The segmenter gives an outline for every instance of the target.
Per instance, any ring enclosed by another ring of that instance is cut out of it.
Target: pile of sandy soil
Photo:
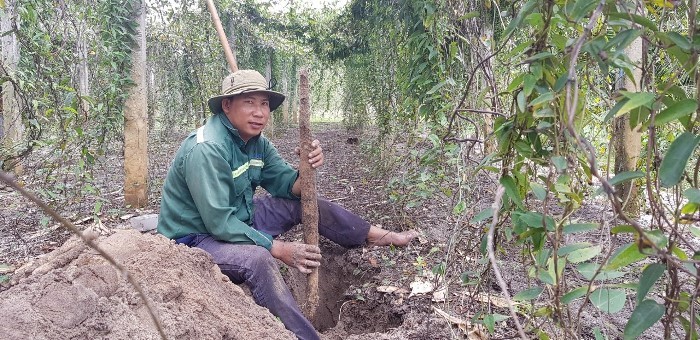
[[[74,237],[51,253],[17,270],[13,278],[12,287],[0,294],[0,339],[91,339],[100,338],[123,339],[155,339],[160,338],[144,304],[126,278],[93,250]],[[207,254],[201,250],[175,244],[160,235],[141,234],[132,230],[121,230],[110,236],[99,240],[99,246],[110,254],[136,278],[155,308],[168,338],[189,339],[294,339],[293,335],[265,309],[259,306],[236,285],[223,275]]]

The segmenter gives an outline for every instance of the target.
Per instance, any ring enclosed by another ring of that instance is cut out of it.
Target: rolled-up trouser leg
[[[347,248],[363,245],[365,241],[370,228],[370,224],[357,215],[332,202],[319,198],[318,202],[319,216],[319,233],[334,242]],[[300,201],[265,196],[254,199],[255,208],[253,222],[253,227],[274,236],[282,234],[301,222],[301,205]]]
[[[286,328],[293,332],[300,339],[320,339],[311,323],[304,316],[289,289],[281,276],[277,262],[267,249],[254,245],[239,245],[218,241],[207,235],[196,246],[210,254],[223,273],[229,277],[236,284],[244,283],[249,287],[256,303],[269,309],[272,314],[280,318]]]

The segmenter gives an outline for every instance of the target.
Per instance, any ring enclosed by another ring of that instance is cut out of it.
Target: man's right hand
[[[307,274],[311,273],[312,269],[320,266],[320,261],[322,257],[318,246],[295,242],[287,242],[274,240],[270,251],[272,256],[282,261],[289,266],[297,268],[301,272]]]

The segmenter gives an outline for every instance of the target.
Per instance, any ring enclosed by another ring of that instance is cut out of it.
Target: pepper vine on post
[[[300,174],[301,186],[302,221],[304,233],[304,242],[307,244],[318,245],[319,241],[318,225],[319,221],[318,210],[318,205],[316,191],[315,170],[308,161],[300,161],[299,170]],[[306,155],[313,150],[310,123],[310,103],[308,73],[308,69],[301,69],[299,76],[300,110],[299,116],[300,136],[300,155]],[[304,309],[308,319],[313,320],[317,309],[319,300],[318,291],[318,281],[319,279],[318,268],[314,268],[307,278],[307,302]]]

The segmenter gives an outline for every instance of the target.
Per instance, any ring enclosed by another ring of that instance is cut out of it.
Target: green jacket
[[[272,236],[252,228],[253,204],[253,196],[257,187],[261,186],[273,196],[294,199],[299,199],[290,192],[299,172],[294,169],[281,158],[275,148],[265,137],[257,136],[245,143],[224,114],[218,114],[211,117],[206,124],[188,136],[181,145],[168,172],[162,192],[162,199],[158,227],[158,232],[173,240],[190,234],[201,233],[210,234],[218,240],[241,244],[255,244],[270,249],[272,244]]]

